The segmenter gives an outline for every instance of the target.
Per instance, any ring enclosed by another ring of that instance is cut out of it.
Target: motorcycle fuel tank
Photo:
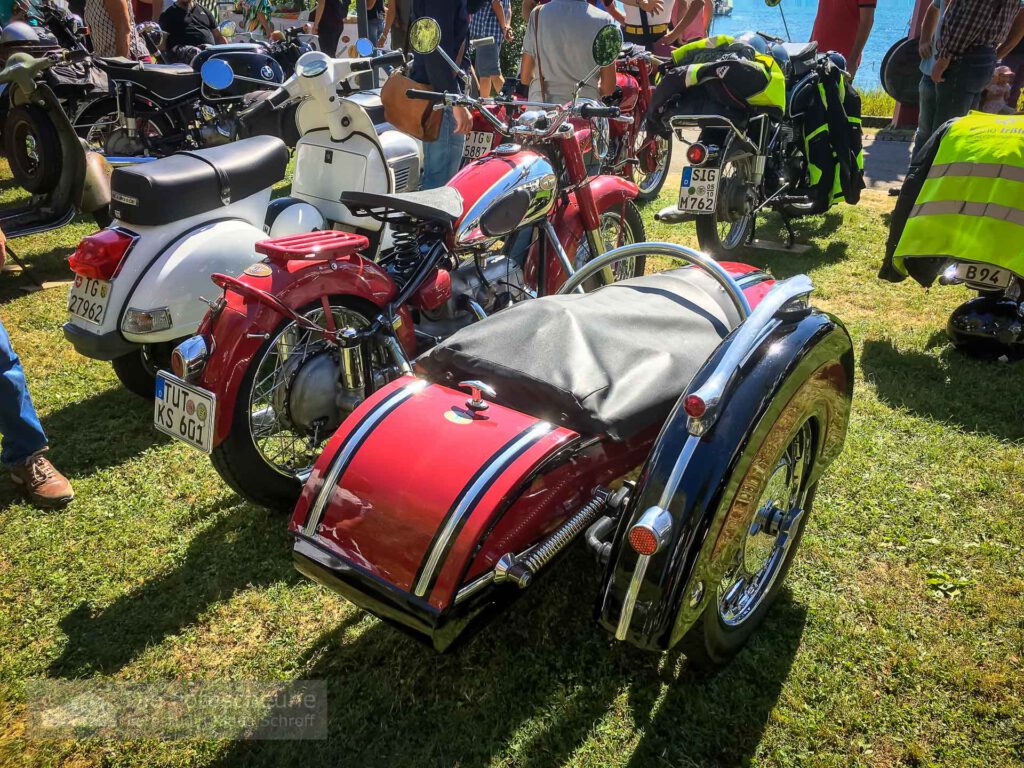
[[[500,145],[483,157],[465,166],[447,185],[459,191],[464,203],[462,215],[455,225],[455,241],[457,246],[482,246],[501,238],[520,227],[540,220],[547,216],[555,202],[557,187],[557,176],[551,162],[539,152],[521,149],[518,145]]]
[[[212,46],[200,52],[193,60],[191,65],[195,71],[199,72],[206,61],[216,58],[224,61],[230,65],[235,77],[228,89],[216,91],[203,86],[204,96],[214,102],[226,99],[235,99],[255,91],[274,88],[284,82],[284,71],[280,64],[260,46],[255,44],[233,44],[229,45]]]
[[[639,84],[633,76],[619,71],[616,75],[616,86],[622,90],[622,97],[619,105],[620,111],[624,114],[628,114],[632,112],[636,106],[639,95]]]

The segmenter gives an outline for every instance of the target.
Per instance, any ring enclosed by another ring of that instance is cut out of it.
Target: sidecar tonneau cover
[[[429,377],[447,384],[474,378],[492,385],[501,404],[581,433],[604,434],[622,441],[665,419],[696,373],[740,319],[716,281],[698,269],[684,268],[616,283],[589,294],[552,296],[521,303],[461,330],[417,360],[419,366]]]

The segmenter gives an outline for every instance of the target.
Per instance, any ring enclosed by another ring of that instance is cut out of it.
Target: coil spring
[[[420,258],[420,239],[418,230],[414,223],[406,221],[392,221],[393,253],[390,265],[389,272],[399,289],[403,288],[411,277],[415,270]]]
[[[594,521],[607,505],[609,494],[605,493],[598,493],[565,523],[543,541],[531,552],[520,560],[518,565],[532,574],[536,573],[542,568]]]

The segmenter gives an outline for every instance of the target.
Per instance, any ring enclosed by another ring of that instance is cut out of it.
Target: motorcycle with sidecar
[[[257,242],[255,251],[266,258],[237,277],[215,274],[214,281],[223,291],[197,335],[180,344],[171,355],[172,373],[159,372],[153,418],[156,427],[208,453],[222,478],[242,496],[266,506],[291,509],[325,440],[364,398],[409,369],[409,360],[455,331],[512,304],[554,292],[574,270],[610,248],[644,240],[644,224],[633,202],[638,192],[634,183],[612,176],[588,177],[575,119],[616,118],[618,109],[590,103],[560,105],[517,102],[526,111],[507,123],[486,110],[494,130],[510,140],[462,169],[443,189],[401,194],[343,191],[338,198],[357,217],[378,220],[393,233],[394,247],[375,262],[369,240],[358,234],[325,231]],[[440,105],[480,106],[479,100],[466,96],[411,90],[408,95]],[[619,275],[643,275],[643,257],[618,263]],[[330,331],[343,330],[345,343],[331,343]]]
[[[843,449],[855,373],[851,339],[840,320],[810,305],[811,281],[803,275],[777,282],[749,266],[720,263],[684,247],[643,242],[610,250],[573,274],[555,294],[516,305],[453,334],[415,361],[415,370],[383,386],[359,404],[328,442],[312,470],[291,519],[294,561],[301,572],[390,623],[443,651],[538,580],[571,544],[584,539],[603,572],[595,609],[597,621],[618,639],[654,651],[681,645],[696,663],[725,663],[742,647],[777,597],[803,534],[822,473]],[[681,259],[687,267],[609,284],[581,295],[574,290],[619,261],[640,256]]]

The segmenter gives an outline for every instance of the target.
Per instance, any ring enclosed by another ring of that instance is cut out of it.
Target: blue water
[[[781,6],[774,8],[767,7],[762,0],[734,0],[734,10],[730,17],[714,17],[712,32],[729,34],[751,30],[759,30],[786,38],[786,30],[780,8],[785,15],[791,38],[794,42],[809,40],[817,8],[817,0],[783,0]],[[864,89],[879,86],[879,66],[884,55],[893,43],[907,35],[914,4],[913,0],[880,0],[876,9],[874,25],[865,49],[861,66],[857,73],[856,84]]]

